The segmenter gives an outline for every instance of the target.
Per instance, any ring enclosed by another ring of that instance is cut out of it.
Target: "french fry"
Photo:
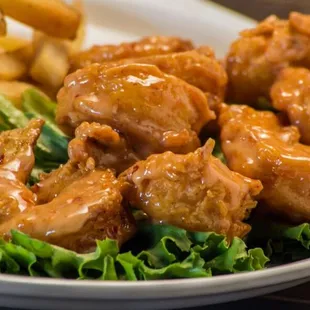
[[[4,37],[0,37],[0,48],[1,48],[7,52],[13,52],[19,49],[21,49],[30,44],[32,42],[16,37],[10,36],[6,36]]]
[[[24,47],[17,50],[11,53],[13,55],[20,60],[29,68],[32,62],[32,60],[34,56],[34,50],[33,46],[30,41],[29,44],[25,45]]]
[[[22,78],[26,75],[33,53],[32,43],[29,41],[14,37],[6,36],[8,37],[0,37],[0,80],[4,80],[9,81],[16,80]]]
[[[14,104],[17,108],[21,108],[21,105],[22,95],[27,89],[32,88],[36,88],[37,91],[42,95],[46,97],[47,97],[46,94],[41,91],[33,85],[28,83],[16,81],[1,81],[0,79],[0,93],[6,96],[10,101],[14,103]]]
[[[46,89],[49,89],[51,94],[55,94],[62,84],[65,77],[68,73],[69,69],[69,65],[68,56],[75,53],[81,49],[85,35],[85,22],[83,18],[83,4],[82,0],[73,0],[73,8],[70,10],[77,10],[80,21],[74,40],[59,39],[67,36],[59,35],[56,37],[51,37],[39,31],[34,31],[33,40],[32,42],[18,38],[12,37],[0,37],[0,79],[8,81],[16,80],[26,76],[27,71],[34,82]],[[60,9],[60,6],[69,8],[58,0],[41,1],[31,0],[12,0],[9,5],[6,0],[0,0],[0,6],[6,13],[6,9],[14,6],[16,12],[14,14],[18,15],[22,5],[30,4],[35,7],[29,9],[31,14],[40,8],[45,11],[54,5]],[[27,15],[28,11],[24,11],[22,16]],[[8,89],[17,88],[15,84]],[[60,19],[64,19],[63,15]],[[18,84],[21,88],[22,85]],[[58,2],[57,6],[55,2]]]
[[[72,5],[75,9],[79,11],[81,15],[81,19],[79,27],[76,33],[76,35],[75,39],[70,41],[68,39],[66,42],[68,49],[69,56],[70,55],[75,54],[81,50],[83,46],[86,34],[86,26],[84,5],[82,0],[73,0]]]
[[[30,75],[32,79],[42,85],[51,87],[54,89],[58,89],[62,84],[65,77],[68,73],[69,69],[68,52],[66,47],[63,41],[52,38],[42,34],[35,34],[34,42],[35,54],[33,62],[30,69]]]
[[[7,31],[7,28],[5,19],[3,14],[0,10],[0,36],[2,36],[6,35]]]
[[[15,57],[21,61],[24,62],[28,68],[30,64],[33,56],[34,49],[31,41],[29,41],[14,37],[10,36],[5,36],[7,37],[0,37],[0,50],[14,56]]]
[[[66,40],[58,39],[60,43],[61,41],[67,49],[68,50],[68,54],[71,55],[76,53],[80,51],[83,45],[86,34],[83,1],[81,0],[75,0],[72,2],[72,6],[81,13],[81,21],[74,40]],[[44,36],[43,32],[38,31],[34,31],[33,36],[33,44],[36,50],[41,43],[42,43],[42,39]],[[57,42],[57,38],[53,38],[56,42]]]
[[[84,9],[82,0],[73,0],[72,6],[80,13],[81,18],[79,26],[74,40],[65,40],[53,37],[50,37],[39,31],[34,31],[33,38],[33,47],[35,54],[33,62],[30,71],[30,75],[34,81],[46,88],[50,87],[52,95],[57,92],[69,70],[69,56],[79,51],[82,47],[86,32],[85,30]]]
[[[77,10],[61,1],[57,0],[0,0],[0,8],[4,13],[5,15],[9,16],[18,21],[30,26],[47,34],[47,35],[65,39],[69,39],[73,40],[76,36],[77,31],[80,23],[81,15]]]
[[[46,39],[48,37],[45,34],[39,31],[33,31],[32,42],[33,46],[35,51],[37,51]],[[63,40],[59,40],[60,43]],[[56,38],[55,40],[57,40]]]
[[[7,53],[2,53],[4,52],[0,53],[0,80],[8,80],[6,81],[17,80],[22,78],[26,75],[27,69],[27,67],[24,62],[19,59],[14,55]]]

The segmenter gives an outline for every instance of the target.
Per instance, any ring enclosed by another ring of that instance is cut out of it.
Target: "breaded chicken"
[[[51,201],[59,195],[62,190],[86,174],[95,169],[95,162],[92,158],[88,158],[88,159],[82,162],[74,161],[70,160],[65,164],[54,170],[49,173],[41,174],[39,182],[35,184],[31,187],[32,192],[36,194],[37,204],[43,204],[47,203]]]
[[[27,181],[35,162],[33,149],[40,134],[44,122],[40,120],[33,120],[24,128],[4,131],[0,135],[0,224],[17,214],[34,205],[36,201],[35,195],[27,188],[25,184]]]
[[[198,135],[203,126],[216,116],[210,109],[206,97],[202,91],[171,75],[165,74],[154,65],[138,64],[128,64],[106,69],[105,65],[94,64],[68,76],[65,81],[65,86],[59,91],[56,119],[59,124],[75,128],[85,121],[90,122],[96,122],[110,126],[124,136],[139,158],[145,158],[151,154],[164,152],[168,150],[178,153],[187,153],[194,150],[200,146]]]
[[[139,159],[128,144],[125,139],[121,136],[109,126],[96,123],[83,122],[75,131],[75,138],[70,142],[68,150],[70,159],[71,159],[75,162],[83,162],[86,158],[90,157],[94,159],[97,167],[114,169],[113,170],[118,174],[122,172],[134,164]]]
[[[138,162],[118,178],[130,184],[124,199],[129,201],[131,205],[142,210],[151,218],[156,221],[166,223],[180,227],[190,231],[212,231],[226,235],[231,239],[235,236],[242,237],[249,232],[250,226],[242,222],[257,204],[253,199],[262,189],[261,182],[247,178],[237,173],[231,171],[218,159],[212,156],[212,151],[214,147],[214,141],[210,139],[205,145],[194,152],[186,155],[178,155],[171,152],[150,156],[147,160]]]
[[[108,170],[94,170],[84,175],[62,190],[58,196],[50,202],[46,204],[34,206],[17,215],[1,225],[0,226],[0,234],[6,238],[10,238],[10,230],[17,229],[35,238],[81,253],[93,251],[96,245],[96,240],[101,240],[108,238],[117,240],[120,245],[132,237],[135,232],[135,223],[133,217],[122,205],[121,187],[119,183],[112,172]]]
[[[84,122],[75,130],[75,137],[70,142],[68,148],[69,161],[55,170],[47,174],[41,174],[39,182],[32,186],[32,190],[37,196],[37,200],[38,204],[48,203],[53,199],[58,196],[63,189],[95,168],[112,168],[117,174],[128,168],[139,160],[133,152],[128,146],[125,140],[116,132],[110,127],[105,125],[101,125],[97,123],[90,123]]]
[[[118,61],[105,63],[106,68],[132,63],[149,64],[156,65],[159,69],[165,73],[173,75],[200,89],[204,92],[212,94],[215,100],[220,102],[224,99],[224,95],[226,90],[227,79],[227,75],[224,68],[214,56],[210,52],[210,48],[206,47],[200,47],[199,49],[183,52],[160,55],[154,55],[136,58],[128,58]]]
[[[71,72],[76,71],[76,70],[87,66],[93,63],[101,63],[109,61],[115,61],[126,58],[142,57],[146,56],[164,54],[186,51],[194,48],[193,44],[189,40],[185,40],[175,37],[153,36],[143,38],[139,41],[119,44],[120,45],[98,45],[94,46],[88,50],[80,52],[72,56],[70,60],[71,64]]]
[[[13,178],[13,177],[23,183],[26,183],[34,165],[35,159],[33,150],[40,135],[44,121],[39,119],[35,119],[30,121],[28,125],[24,128],[17,129],[4,131],[0,133],[0,169],[3,171],[7,171],[8,174],[13,175],[8,178]]]
[[[306,144],[310,145],[310,70],[303,68],[296,68],[290,67],[283,70],[276,81],[272,86],[271,93],[272,105],[277,109],[286,113],[289,119],[291,124],[297,126],[301,134],[301,141]]]
[[[277,214],[295,223],[302,223],[310,220],[310,147],[299,143],[299,133],[297,128],[293,126],[283,127],[276,115],[271,112],[258,112],[247,106],[243,106],[233,105],[224,107],[220,117],[219,122],[222,129],[221,134],[222,148],[226,157],[229,168],[248,177],[261,180],[264,188],[259,197],[265,204],[268,212]]]
[[[269,92],[272,85],[281,70],[290,66],[301,66],[310,68],[310,32],[307,27],[310,23],[310,15],[305,15],[294,12],[289,15],[289,20],[281,20],[273,15],[264,20],[253,29],[243,31],[240,38],[233,42],[226,59],[226,67],[229,80],[227,101],[251,105],[255,105],[260,97],[269,97]]]

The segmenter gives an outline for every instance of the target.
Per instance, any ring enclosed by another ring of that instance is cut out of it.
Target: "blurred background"
[[[263,19],[267,16],[273,14],[277,15],[282,18],[287,18],[290,11],[297,11],[308,14],[310,13],[310,0],[247,0],[213,0],[211,1],[225,6],[232,9],[240,12],[248,16],[257,20]]]

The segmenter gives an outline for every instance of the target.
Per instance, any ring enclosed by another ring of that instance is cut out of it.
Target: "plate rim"
[[[156,280],[142,281],[129,281],[125,280],[111,281],[89,280],[77,280],[46,278],[0,274],[0,294],[6,293],[5,291],[11,295],[20,295],[34,296],[40,294],[40,297],[69,298],[75,298],[78,296],[67,293],[74,291],[78,293],[83,291],[86,295],[80,294],[79,299],[89,299],[91,298],[111,300],[145,300],[157,298],[169,299],[181,297],[185,297],[204,296],[225,293],[230,293],[238,291],[276,285],[281,283],[310,278],[310,258],[299,261],[279,266],[268,268],[262,270],[203,278],[179,279]],[[13,285],[17,286],[16,290],[11,291]],[[9,289],[6,289],[7,284]]]

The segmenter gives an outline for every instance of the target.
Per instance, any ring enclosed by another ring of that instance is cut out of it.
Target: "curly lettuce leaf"
[[[195,243],[199,243],[194,246],[194,250],[200,253],[200,254],[206,261],[205,267],[207,267],[214,271],[214,273],[235,273],[243,271],[251,271],[263,269],[269,260],[265,255],[263,250],[261,248],[257,248],[246,250],[246,245],[243,240],[235,237],[229,245],[225,237],[214,233],[193,233],[192,237]]]
[[[19,264],[6,253],[6,251],[1,248],[0,249],[0,272],[2,273],[15,274],[19,274],[20,272],[20,268]]]
[[[167,225],[160,225],[140,224],[140,234],[143,238],[147,240],[148,249],[146,250],[141,249],[141,252],[136,256],[139,258],[147,262],[147,264],[156,268],[161,268],[166,266],[174,262],[180,258],[180,253],[183,252],[187,253],[190,251],[192,242],[189,239],[185,230],[175,228],[175,227]]]
[[[50,151],[50,156],[46,159],[63,163],[67,161],[68,157],[67,155],[68,141],[69,138],[61,131],[55,122],[55,116],[56,104],[42,95],[34,89],[28,89],[23,93],[22,100],[22,109],[25,115],[29,119],[36,118],[40,118],[45,120],[45,124],[43,127],[42,132],[40,138],[44,143],[44,144]]]
[[[29,120],[23,112],[15,107],[13,103],[8,100],[5,96],[1,95],[0,96],[0,113],[1,117],[10,128],[11,129],[17,128],[21,128],[27,126]],[[38,153],[39,153],[48,158],[51,154],[50,150],[46,147],[41,137],[38,140],[36,148]]]
[[[24,127],[27,125],[28,121],[27,117],[25,116],[23,112],[16,108],[12,102],[8,100],[5,96],[1,95],[0,96],[0,113],[1,117],[6,123],[10,128],[19,128]]]
[[[45,125],[43,126],[42,133],[38,140],[35,152],[36,158],[39,161],[43,162],[47,160],[64,163],[68,157],[67,155],[68,139],[57,126],[54,119],[51,118],[50,110],[54,108],[54,103],[49,101],[34,90],[29,89],[23,95],[22,106],[24,110],[22,111],[15,107],[13,103],[8,100],[5,96],[0,95],[0,124],[1,122],[0,130],[4,130],[25,127],[31,118],[39,118],[45,120]]]
[[[37,115],[44,118],[45,120],[55,124],[55,120],[56,110],[57,104],[46,97],[43,96],[35,89],[30,88],[25,91],[22,96],[22,103],[23,111],[31,113]],[[57,130],[61,130],[58,127]]]
[[[56,104],[40,94],[35,89],[29,89],[23,93],[22,100],[22,110],[17,109],[5,96],[0,95],[0,131],[2,131],[17,128],[25,127],[31,118],[39,118],[45,120],[41,135],[39,138],[35,149],[36,165],[32,172],[29,183],[31,185],[38,181],[39,175],[44,172],[49,172],[59,167],[60,164],[65,163],[68,159],[67,151],[69,138],[58,128],[55,122],[55,114]]]
[[[305,223],[297,226],[282,226],[280,231],[281,231],[284,238],[297,241],[304,247],[309,250],[310,248],[310,225],[309,223]]]
[[[143,277],[143,280],[169,279],[180,278],[187,278],[208,277],[212,275],[210,270],[204,267],[205,262],[200,256],[199,254],[192,251],[187,257],[187,258],[180,262],[175,262],[165,267],[158,269],[152,268],[145,265],[145,264],[141,265],[140,271]]]
[[[306,223],[296,226],[274,220],[270,220],[263,218],[257,218],[252,221],[252,231],[249,236],[248,241],[249,244],[259,246],[265,248],[265,252],[273,264],[278,264],[296,261],[310,257],[310,224]]]
[[[27,274],[31,276],[44,276],[58,278],[113,280],[147,280],[181,278],[209,277],[216,274],[258,270],[264,268],[268,259],[260,248],[247,250],[245,243],[237,237],[229,244],[224,236],[213,233],[189,233],[182,229],[166,225],[141,225],[139,234],[148,241],[147,245],[138,250],[136,254],[129,252],[121,252],[116,241],[108,239],[98,242],[94,252],[87,254],[79,254],[32,238],[18,231],[12,231],[12,242],[6,242],[2,240],[0,244],[0,268],[3,273]]]

